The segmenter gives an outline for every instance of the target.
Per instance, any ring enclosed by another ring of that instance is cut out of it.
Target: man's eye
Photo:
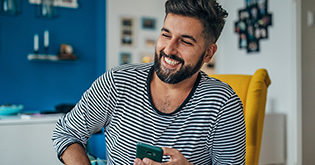
[[[181,41],[184,43],[190,45],[191,45],[193,44],[184,40]]]
[[[170,36],[166,34],[162,34],[162,36],[166,37],[170,37]]]

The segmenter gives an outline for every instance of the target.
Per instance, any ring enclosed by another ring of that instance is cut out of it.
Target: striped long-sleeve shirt
[[[242,103],[230,86],[216,79],[208,77],[204,72],[200,71],[198,78],[190,94],[178,109],[169,114],[163,113],[156,109],[152,103],[150,91],[150,78],[153,71],[151,62],[144,64],[134,64],[126,65],[114,68],[108,71],[97,79],[87,91],[83,95],[81,99],[74,108],[57,122],[52,138],[54,147],[60,158],[66,147],[73,143],[78,143],[84,146],[91,135],[104,127],[106,143],[107,158],[108,164],[132,164],[136,156],[136,143],[140,142],[149,144],[160,147],[169,147],[178,149],[186,158],[190,163],[203,165],[208,164],[245,164],[245,126]],[[169,156],[163,156],[163,162],[169,161]]]

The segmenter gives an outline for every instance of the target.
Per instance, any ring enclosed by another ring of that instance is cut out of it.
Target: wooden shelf
[[[78,60],[73,60],[59,59],[58,55],[48,54],[49,55],[41,54],[28,54],[27,59],[30,61],[40,61],[38,62],[42,61],[55,62],[75,62]]]

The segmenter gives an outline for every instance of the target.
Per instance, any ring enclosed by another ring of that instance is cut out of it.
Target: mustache
[[[175,55],[168,55],[162,50],[161,52],[160,50],[160,55],[161,57],[164,56],[169,58],[180,62],[180,63],[184,63],[184,60],[180,58]]]

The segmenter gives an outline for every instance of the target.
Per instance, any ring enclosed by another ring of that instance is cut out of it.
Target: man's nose
[[[173,55],[178,53],[178,42],[174,39],[172,39],[168,41],[166,46],[164,50],[164,52],[168,55]]]

